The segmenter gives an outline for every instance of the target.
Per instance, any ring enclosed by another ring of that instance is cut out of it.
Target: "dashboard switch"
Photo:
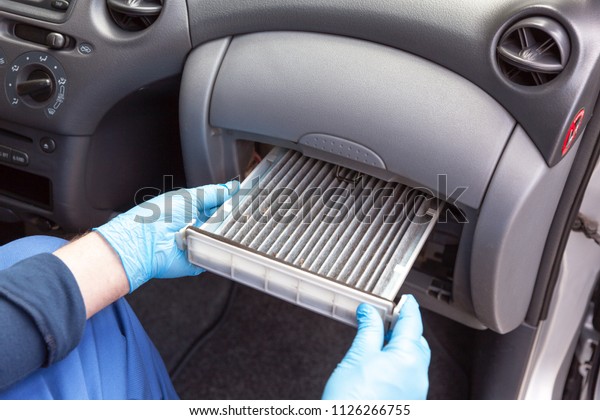
[[[51,7],[58,10],[67,10],[69,6],[69,2],[65,0],[53,0],[51,3]]]
[[[56,144],[54,140],[53,139],[48,137],[45,137],[40,140],[40,147],[43,152],[48,153],[52,153],[54,152],[56,148]]]
[[[47,34],[46,39],[46,44],[49,48],[54,49],[60,49],[64,48],[67,42],[67,40],[65,36],[59,33],[55,32],[51,32]]]
[[[67,47],[70,42],[70,38],[64,34],[35,26],[26,24],[16,24],[14,28],[14,35],[29,42],[45,46],[51,49],[61,49]]]
[[[8,148],[3,146],[0,146],[0,162],[11,162],[11,149]]]
[[[15,150],[11,150],[11,163],[22,166],[27,166],[29,163],[29,156],[24,152]]]

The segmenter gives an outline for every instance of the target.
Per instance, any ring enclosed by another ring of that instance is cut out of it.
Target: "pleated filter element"
[[[359,303],[368,302],[377,307],[388,325],[392,324],[399,290],[438,217],[441,210],[439,201],[427,193],[398,183],[387,182],[346,168],[305,156],[298,152],[275,148],[257,167],[241,185],[240,192],[227,202],[200,228],[188,228],[184,233],[190,262],[278,297],[352,325],[356,324],[354,312]]]

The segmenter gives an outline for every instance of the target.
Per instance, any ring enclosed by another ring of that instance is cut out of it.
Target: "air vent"
[[[570,51],[570,43],[567,33],[561,25],[552,19],[543,17],[534,17],[520,21],[508,29],[501,38],[497,48],[497,56],[499,65],[504,75],[514,83],[527,86],[536,86],[544,84],[552,80],[562,72],[568,60]]]
[[[148,28],[158,17],[162,9],[163,0],[107,0],[107,6],[112,17],[118,26],[127,31],[139,31]]]

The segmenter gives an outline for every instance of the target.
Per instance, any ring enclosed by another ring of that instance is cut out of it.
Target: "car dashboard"
[[[415,294],[423,306],[470,327],[508,333],[526,321],[534,325],[542,316],[551,280],[538,276],[547,241],[568,177],[592,155],[584,134],[594,112],[600,86],[597,61],[600,54],[600,34],[596,26],[600,5],[593,1],[570,2],[562,0],[434,1],[262,0],[149,0],[134,2],[119,0],[3,0],[0,4],[0,80],[4,94],[0,98],[0,221],[25,220],[72,232],[85,231],[133,205],[155,190],[225,181],[244,173],[249,157],[258,146],[275,146],[387,181],[424,189],[444,202],[445,210],[407,277],[402,292]]]

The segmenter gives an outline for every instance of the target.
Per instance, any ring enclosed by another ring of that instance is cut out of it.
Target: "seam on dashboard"
[[[477,212],[478,216],[487,196],[491,184],[498,169],[498,167],[505,153],[509,143],[515,132],[518,126],[518,124],[515,119],[515,122],[513,126],[503,147],[499,157],[493,169],[490,179],[485,188],[479,208]]]

